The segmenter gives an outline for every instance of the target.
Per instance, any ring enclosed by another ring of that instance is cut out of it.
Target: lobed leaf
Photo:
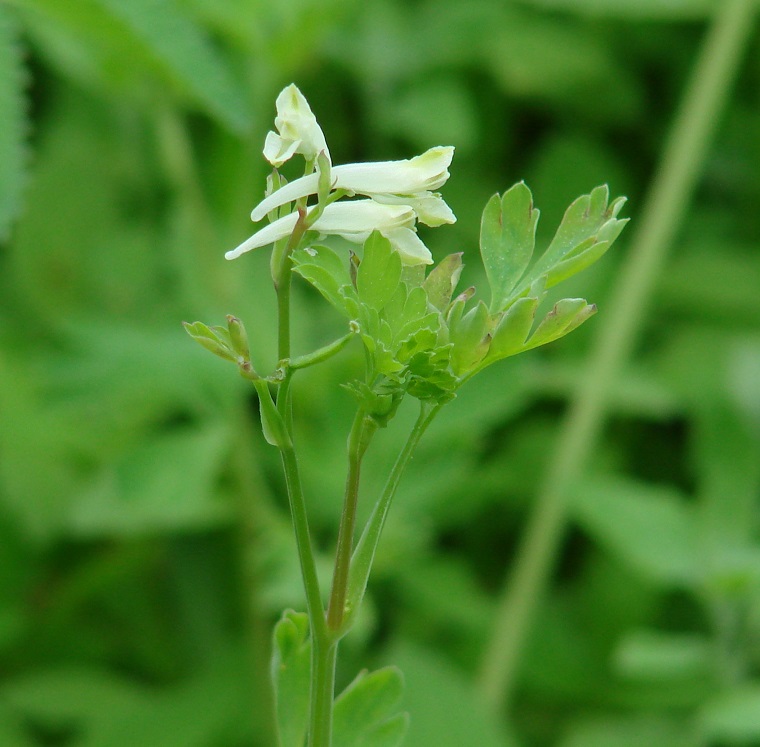
[[[399,254],[393,250],[389,240],[376,231],[370,235],[364,245],[364,254],[357,270],[356,282],[359,299],[368,306],[378,311],[382,310],[395,294],[401,280],[402,264]]]
[[[481,301],[464,315],[463,313],[465,301],[459,299],[452,308],[452,312],[449,316],[449,330],[450,340],[453,345],[451,356],[452,368],[455,374],[462,375],[473,369],[484,357],[488,351],[490,339],[489,334],[489,314],[485,303]]]
[[[480,235],[480,250],[491,291],[490,313],[495,313],[506,308],[513,290],[526,271],[534,250],[536,228],[540,212],[533,206],[532,194],[523,181],[512,186],[500,199],[498,194],[491,197],[483,212]]]
[[[583,299],[561,299],[544,318],[526,344],[523,349],[529,350],[559,339],[579,326],[596,312],[596,305],[590,305]]]
[[[590,194],[581,196],[569,206],[555,235],[547,250],[534,266],[521,287],[531,284],[544,275],[549,275],[557,265],[591,249],[594,243],[608,242],[608,247],[619,234],[627,221],[615,219],[627,198],[620,197],[608,205],[609,191],[607,184],[594,188]],[[578,262],[577,269],[568,273],[568,266],[558,273],[556,282],[573,274],[592,262]],[[547,288],[554,284],[547,281]]]
[[[355,304],[350,304],[349,299],[355,296],[348,269],[337,253],[325,246],[313,246],[295,251],[292,256],[294,271],[302,277],[320,292],[327,301],[341,313],[352,319],[356,314]]]
[[[390,666],[369,674],[365,671],[359,674],[338,697],[335,702],[333,736],[333,747],[396,747],[401,744],[408,725],[408,717],[396,711],[404,689],[403,675],[398,668]]]
[[[422,285],[426,292],[430,304],[441,312],[445,312],[450,302],[463,268],[462,252],[446,256],[429,274]]]
[[[494,331],[488,353],[487,359],[491,362],[513,355],[522,351],[533,324],[539,299],[531,297],[525,297],[518,300],[504,313]]]

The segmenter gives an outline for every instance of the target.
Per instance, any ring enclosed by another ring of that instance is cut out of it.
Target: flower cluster
[[[302,155],[314,171],[271,192],[252,212],[251,219],[257,223],[269,215],[275,219],[225,255],[227,259],[233,259],[253,249],[271,244],[290,235],[299,219],[296,211],[277,218],[281,207],[319,194],[322,177],[328,176],[330,193],[325,202],[310,208],[309,228],[321,235],[335,235],[361,245],[373,231],[378,231],[389,240],[406,265],[433,264],[432,254],[416,234],[417,221],[432,227],[457,221],[455,215],[436,190],[446,182],[454,150],[452,146],[439,146],[409,160],[347,164],[332,167],[325,138],[307,101],[295,85],[291,84],[277,98],[276,132],[270,132],[266,138],[264,156],[276,169],[297,153]],[[368,199],[342,200],[359,195]]]

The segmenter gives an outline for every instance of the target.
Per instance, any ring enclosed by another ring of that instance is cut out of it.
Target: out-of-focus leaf
[[[439,747],[516,747],[514,743],[495,715],[488,710],[473,685],[465,676],[439,655],[404,641],[389,652],[387,658],[397,664],[405,673],[407,685],[405,699],[410,715],[410,725],[407,740],[408,745],[435,745]]]
[[[227,520],[229,507],[220,501],[213,489],[228,443],[228,428],[213,423],[202,428],[180,429],[158,436],[127,453],[118,463],[105,467],[92,486],[72,507],[69,523],[72,532],[85,536],[124,536],[148,534],[163,530],[196,529],[208,527]]]
[[[522,0],[523,3],[549,10],[558,10],[585,15],[634,20],[664,20],[679,21],[705,18],[711,14],[721,0],[554,0]]]
[[[135,36],[165,68],[168,74],[220,121],[234,131],[243,133],[250,122],[250,114],[245,104],[247,100],[243,89],[234,79],[232,72],[225,59],[213,46],[203,31],[171,0],[134,0],[126,4],[118,0],[97,0],[111,13],[123,22]]]
[[[760,738],[760,682],[748,682],[747,684],[737,687],[717,696],[705,705],[700,714],[699,721],[702,731],[707,739],[748,745],[756,743]]]
[[[402,742],[408,726],[408,715],[396,712],[404,687],[404,680],[400,670],[391,666],[369,673],[363,672],[358,675],[337,698],[335,704],[333,742],[334,747],[398,747]]]
[[[309,639],[309,623],[307,614],[286,610],[274,629],[271,672],[275,696],[276,717],[280,747],[303,747],[307,729],[309,705],[311,643]]]
[[[228,62],[197,23],[172,0],[139,0],[124,4],[116,0],[70,0],[64,4],[51,0],[19,0],[28,22],[45,53],[50,55],[71,74],[106,88],[113,86],[144,94],[146,84],[155,85],[156,73],[225,126],[239,135],[250,125],[251,116],[242,87],[236,80]]]
[[[16,24],[5,7],[0,6],[0,163],[2,167],[0,174],[0,242],[7,238],[12,223],[21,208],[21,194],[25,177],[25,123],[24,76],[19,42]]]
[[[728,382],[730,396],[737,406],[739,411],[753,429],[755,434],[760,434],[760,340],[753,342],[747,340],[736,344],[730,354],[728,364]]]
[[[649,630],[640,630],[628,634],[620,643],[614,655],[614,666],[622,676],[633,679],[660,680],[677,680],[686,677],[709,677],[712,673],[715,655],[712,644],[706,637],[695,634],[671,633]]]
[[[472,96],[464,83],[449,75],[434,78],[427,74],[419,80],[412,83],[408,89],[397,94],[384,110],[383,129],[393,135],[402,137],[423,151],[432,143],[455,143],[459,153],[472,148],[476,141],[478,130],[478,119]]]
[[[618,479],[597,479],[585,481],[576,487],[572,503],[573,515],[582,527],[609,550],[648,578],[667,586],[689,586],[697,581],[700,567],[695,521],[692,513],[675,491],[628,480]]]
[[[75,729],[81,736],[77,747],[127,747],[136,743],[166,747],[200,747],[216,741],[236,720],[244,717],[245,688],[241,668],[242,656],[237,652],[218,652],[211,667],[176,688],[162,691],[141,687],[101,670],[65,668],[45,671],[10,680],[3,689],[4,698],[11,708],[30,722],[49,729]]]
[[[689,724],[682,720],[640,716],[585,719],[571,728],[569,734],[559,743],[558,747],[697,747],[701,744],[697,737],[690,734]]]

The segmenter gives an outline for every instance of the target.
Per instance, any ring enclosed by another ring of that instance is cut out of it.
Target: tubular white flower
[[[330,155],[323,133],[305,97],[295,85],[291,84],[280,93],[276,101],[277,115],[274,122],[278,133],[270,131],[267,135],[263,152],[266,159],[275,167],[279,167],[296,153],[300,153],[308,160],[314,160],[319,153],[324,151],[329,160]]]
[[[426,191],[412,195],[396,195],[376,194],[372,195],[373,199],[380,203],[393,205],[404,204],[410,206],[415,212],[419,221],[427,226],[436,227],[445,224],[455,223],[457,219],[451,209],[443,199],[440,194]]]
[[[450,146],[437,146],[414,158],[396,161],[347,164],[334,167],[331,171],[332,189],[341,189],[351,193],[375,197],[388,196],[409,197],[398,201],[407,204],[422,198],[428,202],[432,199],[439,200],[446,208],[445,212],[437,208],[438,219],[445,214],[447,218],[440,222],[453,222],[454,216],[440,197],[430,193],[445,183],[449,176],[448,168],[453,157],[454,148]],[[314,173],[291,182],[267,197],[252,211],[251,217],[254,222],[261,220],[272,210],[288,202],[317,193],[319,175]]]
[[[386,236],[398,251],[405,264],[432,264],[432,257],[429,251],[419,239],[414,231],[415,215],[413,209],[405,205],[384,205],[371,200],[357,200],[355,201],[337,202],[327,206],[324,212],[310,228],[324,235],[337,235],[355,243],[363,243],[375,229]],[[298,213],[292,213],[274,221],[255,233],[239,246],[225,254],[226,259],[234,259],[251,250],[268,245],[291,234],[298,219]]]

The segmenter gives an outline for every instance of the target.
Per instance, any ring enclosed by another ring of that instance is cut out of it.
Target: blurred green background
[[[569,201],[603,182],[629,198],[631,225],[608,257],[570,284],[569,292],[599,303],[600,314],[569,339],[491,368],[450,405],[426,437],[396,499],[359,626],[344,643],[338,678],[343,685],[362,667],[397,663],[407,675],[408,747],[714,747],[760,744],[760,44],[755,34],[720,117],[689,208],[639,320],[635,352],[611,385],[607,425],[572,496],[554,574],[534,613],[510,709],[487,709],[478,682],[503,582],[529,518],[568,403],[626,255],[683,92],[718,0],[80,0],[7,0],[0,5],[0,740],[3,747],[270,747],[269,635],[283,608],[305,606],[276,455],[262,439],[250,385],[188,340],[180,321],[220,322],[233,312],[247,323],[259,371],[275,364],[274,309],[266,250],[228,264],[222,254],[253,231],[247,215],[262,194],[267,171],[260,153],[279,89],[293,81],[305,92],[327,136],[335,163],[408,157],[440,143],[458,148],[444,194],[459,223],[423,235],[437,258],[465,250],[465,285],[481,282],[476,254],[480,212],[489,195],[525,178],[541,211],[540,242],[549,239]],[[300,445],[312,524],[327,575],[334,546],[352,401],[337,385],[358,351],[353,349],[296,382]],[[335,337],[340,327],[327,305],[300,283],[296,297],[295,350],[304,352]],[[365,504],[375,494],[412,410],[404,410],[370,455],[364,483]]]

